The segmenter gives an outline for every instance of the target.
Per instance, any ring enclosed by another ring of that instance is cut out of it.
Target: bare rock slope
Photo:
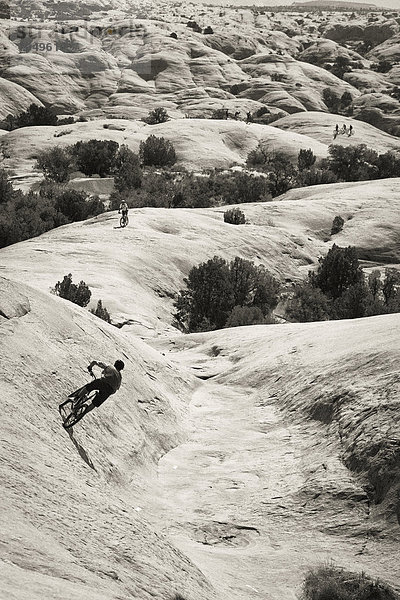
[[[157,353],[137,341],[128,340],[124,334],[70,303],[1,278],[0,283],[0,313],[2,414],[1,423],[2,453],[1,468],[2,490],[0,505],[2,538],[1,579],[1,595],[19,600],[55,598],[68,600],[82,598],[108,600],[131,598],[172,598],[178,591],[191,599],[215,598],[212,589],[198,570],[160,534],[152,527],[145,497],[146,479],[154,470],[160,456],[176,445],[181,438],[187,385],[172,366]],[[57,403],[89,378],[84,368],[92,358],[112,360],[114,356],[124,358],[126,368],[123,389],[102,408],[101,415],[94,411],[70,435],[63,429]]]
[[[120,230],[117,213],[105,213],[92,220],[61,227],[36,238],[2,249],[0,255],[0,266],[3,274],[47,291],[70,272],[74,281],[84,280],[93,291],[92,306],[101,298],[117,322],[127,323],[142,334],[151,336],[170,327],[173,320],[173,296],[181,289],[191,267],[216,255],[231,260],[237,255],[264,265],[283,281],[287,279],[294,281],[305,277],[308,270],[317,264],[318,257],[326,254],[333,243],[357,246],[362,260],[375,267],[400,264],[400,251],[398,240],[400,223],[398,198],[400,187],[399,178],[346,184],[330,184],[292,190],[272,202],[240,205],[250,223],[240,226],[224,223],[223,214],[227,207],[207,209],[157,209],[147,208],[130,210],[130,227]],[[342,232],[334,236],[330,235],[333,218],[339,214],[346,221]]]

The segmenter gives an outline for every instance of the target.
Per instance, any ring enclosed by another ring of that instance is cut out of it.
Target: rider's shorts
[[[98,390],[98,393],[92,402],[95,407],[99,407],[108,397],[114,393],[114,391],[111,387],[105,380],[104,378],[99,378],[89,383],[85,386],[87,391]]]

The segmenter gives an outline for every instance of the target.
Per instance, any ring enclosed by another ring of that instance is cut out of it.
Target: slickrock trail
[[[279,409],[279,398],[266,394],[265,389],[223,383],[218,375],[219,383],[210,380],[200,383],[193,394],[190,407],[190,433],[187,442],[172,450],[159,461],[157,502],[160,506],[159,518],[164,532],[203,572],[220,594],[221,599],[256,599],[287,600],[297,598],[306,568],[331,560],[342,566],[398,581],[398,568],[394,567],[393,547],[388,541],[372,539],[369,504],[364,489],[340,459],[340,445],[322,423],[295,423]],[[223,373],[229,365],[224,357],[209,357],[194,349],[171,355],[177,362],[191,364],[193,372],[202,378],[214,377],[219,369]]]

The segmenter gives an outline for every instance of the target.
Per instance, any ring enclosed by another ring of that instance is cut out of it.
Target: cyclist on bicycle
[[[122,213],[122,217],[126,217],[125,218],[128,216],[128,212],[129,208],[126,202],[124,201],[122,201],[119,207],[118,214]]]
[[[97,378],[85,385],[85,393],[98,389],[98,393],[91,403],[87,407],[86,414],[95,408],[100,406],[108,397],[116,392],[120,387],[122,379],[121,372],[124,367],[124,363],[121,359],[114,362],[114,366],[105,364],[99,361],[92,361],[87,369],[91,375],[93,375],[92,368],[97,366],[103,369],[101,377]]]

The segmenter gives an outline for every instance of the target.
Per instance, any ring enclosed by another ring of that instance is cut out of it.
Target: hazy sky
[[[196,3],[198,2],[206,4],[221,5],[246,5],[244,4],[263,6],[268,6],[282,4],[289,4],[293,3],[289,0],[190,0]],[[379,7],[397,9],[400,11],[400,0],[364,0],[368,3],[374,4]],[[294,0],[297,1],[303,1],[301,0]]]

